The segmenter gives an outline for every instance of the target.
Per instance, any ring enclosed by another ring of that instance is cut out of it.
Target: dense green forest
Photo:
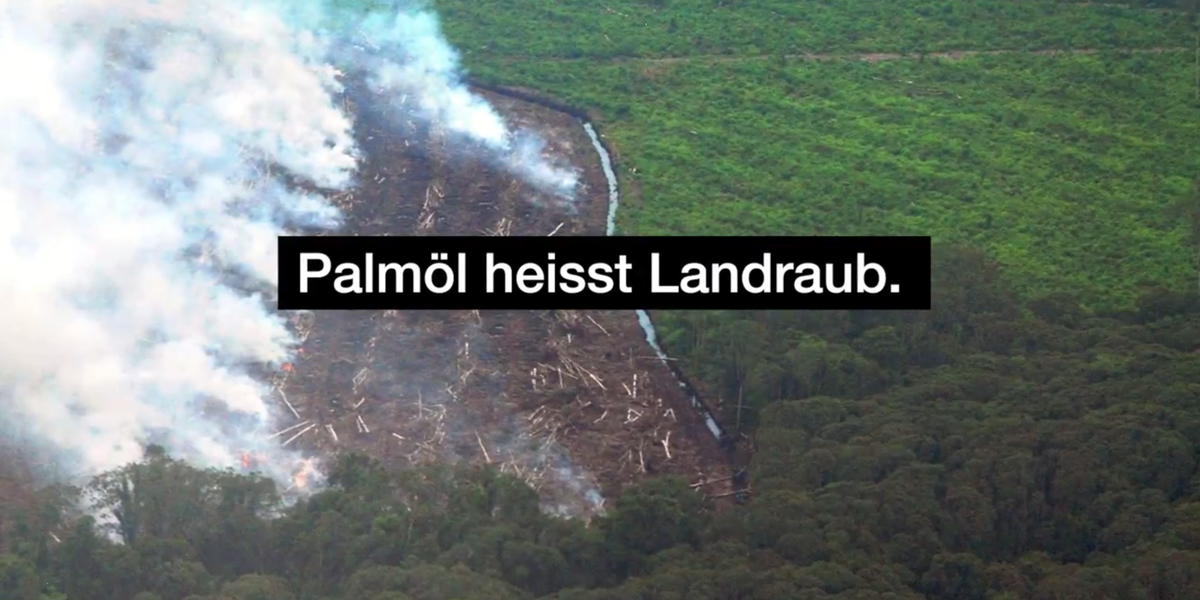
[[[755,369],[742,377],[757,396],[787,398],[746,414],[758,424],[752,478],[756,496],[747,506],[713,512],[683,481],[659,480],[625,491],[606,516],[587,523],[543,515],[536,494],[521,482],[486,470],[439,467],[389,473],[360,457],[346,457],[332,474],[333,488],[289,509],[278,507],[271,483],[234,473],[200,472],[160,455],[97,480],[87,496],[116,509],[121,521],[106,526],[71,518],[72,490],[48,489],[34,508],[9,524],[8,554],[0,556],[0,598],[15,600],[85,599],[90,600],[513,600],[551,598],[562,600],[1019,600],[1186,600],[1200,591],[1200,482],[1196,460],[1200,428],[1200,300],[1194,295],[1147,289],[1132,312],[1102,316],[1089,313],[1067,294],[1021,303],[983,255],[965,248],[938,248],[935,310],[928,313],[821,312],[713,316],[728,338],[710,340],[735,363]],[[764,320],[803,334],[782,347],[757,346]]]

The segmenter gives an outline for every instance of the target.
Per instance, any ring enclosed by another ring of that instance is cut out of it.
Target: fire
[[[309,484],[312,476],[316,474],[315,459],[301,459],[299,469],[293,474],[292,481],[292,488],[299,490],[305,489]]]
[[[241,451],[239,454],[239,458],[240,464],[243,470],[248,471],[255,469],[263,459],[263,456],[259,454],[255,454],[248,451]]]

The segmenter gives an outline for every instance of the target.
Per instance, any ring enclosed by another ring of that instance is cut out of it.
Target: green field
[[[1031,296],[1068,290],[1100,310],[1128,308],[1140,291],[1153,284],[1177,288],[1195,280],[1195,248],[1186,216],[1198,199],[1193,182],[1200,170],[1200,154],[1191,150],[1200,114],[1200,54],[1195,52],[1196,29],[1186,12],[1146,9],[1163,2],[1135,2],[1133,6],[1041,1],[977,0],[856,0],[729,2],[690,0],[527,0],[504,3],[438,0],[434,5],[471,75],[492,82],[530,87],[588,108],[617,150],[627,201],[618,219],[622,234],[742,235],[747,234],[917,234],[980,248],[1001,264],[1012,286]],[[342,0],[357,11],[389,6],[376,0]],[[954,51],[1001,52],[951,58],[923,54]],[[885,53],[889,60],[862,62],[865,55]],[[834,60],[804,60],[815,53]]]
[[[1200,158],[1190,147],[1200,132],[1191,52],[1046,56],[1019,54],[977,57],[961,60],[804,62],[773,59],[711,62],[692,61],[603,65],[529,61],[504,65],[503,81],[541,89],[599,111],[606,134],[622,154],[626,183],[637,183],[643,201],[626,207],[619,222],[625,232],[637,234],[914,234],[983,247],[1029,291],[1079,290],[1098,304],[1126,304],[1142,282],[1189,282],[1194,272],[1185,222],[1172,209],[1191,198]]]
[[[1060,2],[985,0],[894,0],[886,1],[840,0],[808,1],[784,0],[734,1],[694,0],[525,0],[499,3],[473,0],[438,0],[435,5],[457,47],[485,60],[496,57],[607,58],[621,56],[691,56],[699,54],[767,54],[813,52],[914,52],[975,48],[1012,49],[1132,47],[1190,44],[1192,30],[1179,16],[1111,6],[1089,6]]]
[[[1196,200],[1193,188],[1200,155],[1191,151],[1198,113],[1194,28],[1184,13],[1075,3],[935,0],[719,3],[691,1],[529,2],[499,5],[442,0],[437,7],[475,77],[538,89],[592,110],[619,152],[626,191],[637,195],[620,216],[621,231],[630,234],[922,234],[982,248],[1003,266],[1016,288],[1034,295],[1065,290],[1080,293],[1093,308],[1125,308],[1148,283],[1178,287],[1194,279],[1194,253],[1180,208]],[[962,50],[1007,52],[952,60],[932,56],[864,63],[854,53],[921,53]],[[804,61],[795,54],[846,54],[844,61]],[[1051,57],[1031,50],[1074,50]]]

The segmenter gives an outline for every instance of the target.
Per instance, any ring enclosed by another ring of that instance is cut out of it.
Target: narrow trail
[[[984,56],[1019,55],[1054,56],[1091,55],[1106,53],[1151,54],[1192,51],[1193,48],[1164,46],[1140,48],[1099,48],[1020,50],[1016,49],[998,50],[958,50],[931,52],[901,53],[868,52],[858,53],[810,53],[786,54],[781,57],[790,60],[805,60],[818,62],[841,61],[859,61],[872,63],[899,60],[913,60],[923,58],[955,60]],[[723,63],[778,59],[782,56],[774,54],[729,55],[700,54],[680,57],[637,57],[579,58],[512,56],[498,59],[502,64],[526,61],[536,61],[560,63],[635,64],[658,65],[694,62],[711,63]]]

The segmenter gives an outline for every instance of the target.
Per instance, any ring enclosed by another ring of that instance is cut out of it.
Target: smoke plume
[[[347,49],[345,62],[360,66],[369,72],[368,82],[376,93],[391,100],[389,104],[397,121],[415,118],[435,124],[453,137],[473,144],[499,164],[537,188],[563,196],[570,196],[578,182],[575,173],[556,168],[541,158],[543,143],[534,136],[509,130],[498,113],[481,98],[471,93],[461,82],[457,54],[442,37],[435,15],[428,12],[401,11],[396,13],[371,15],[357,29],[359,42]]]
[[[294,343],[282,320],[268,307],[276,280],[275,237],[291,226],[337,226],[338,212],[320,196],[297,190],[296,180],[313,189],[337,190],[353,185],[358,158],[351,117],[341,111],[339,69],[366,71],[375,92],[409,97],[403,118],[417,118],[449,132],[542,190],[569,196],[576,179],[539,158],[536,141],[508,129],[498,114],[460,83],[455,57],[430,14],[407,10],[359,21],[310,3],[239,2],[234,0],[2,0],[0,20],[0,266],[0,403],[7,426],[46,441],[83,472],[96,473],[140,458],[146,442],[161,438],[175,455],[205,466],[234,466],[241,450],[273,452],[265,467],[270,475],[288,477],[294,463],[266,448],[261,431],[278,409],[267,386],[251,372],[252,365],[278,365],[288,360]]]

